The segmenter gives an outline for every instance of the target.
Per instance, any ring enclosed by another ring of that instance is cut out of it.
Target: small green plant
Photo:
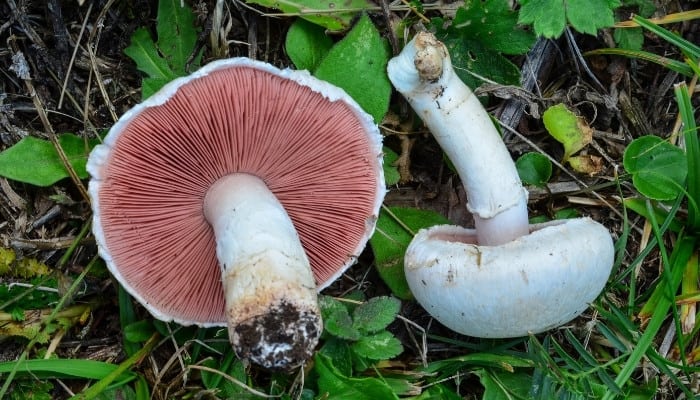
[[[522,182],[527,185],[531,185],[539,187],[545,186],[551,177],[552,173],[552,163],[545,155],[534,152],[528,152],[519,157],[516,161],[515,165]]]
[[[324,343],[315,358],[315,370],[318,375],[318,391],[320,395],[329,395],[333,398],[376,399],[398,399],[398,395],[405,394],[415,389],[407,380],[384,376],[376,377],[353,377],[358,373],[374,367],[375,373],[380,373],[376,365],[384,360],[388,360],[398,355],[403,351],[403,347],[398,339],[386,329],[394,320],[398,314],[400,303],[397,299],[390,297],[376,297],[364,302],[350,299],[337,299],[327,296],[321,296],[319,300],[324,321]]]
[[[389,359],[401,353],[403,349],[401,342],[385,329],[396,319],[401,304],[397,299],[389,297],[378,297],[372,298],[365,302],[349,301],[343,301],[327,296],[320,296],[319,301],[324,322],[324,332],[328,335],[320,352],[331,359],[336,367],[348,376],[354,371],[362,371],[368,368],[376,361]]]
[[[34,137],[29,136],[24,138],[6,150],[0,153],[0,175],[13,180],[38,186],[49,186],[60,180],[70,176],[52,142]],[[83,179],[88,177],[85,167],[90,150],[97,144],[97,140],[86,140],[73,134],[67,133],[58,136],[58,142],[65,153],[68,162],[75,171],[78,177]]]
[[[624,153],[623,162],[626,171],[632,175],[633,183],[636,189],[647,198],[655,200],[674,200],[682,193],[685,180],[688,170],[688,164],[686,156],[680,148],[657,136],[647,135],[636,139],[628,145]]]
[[[593,135],[593,131],[585,120],[574,113],[563,104],[558,104],[548,108],[544,113],[542,117],[544,125],[550,135],[563,145],[564,150],[564,154],[562,162],[568,163],[576,172],[594,175],[598,173],[602,168],[601,160],[599,157],[587,154],[574,155],[582,150],[592,141]]]
[[[379,123],[387,112],[391,93],[391,85],[386,74],[386,66],[389,56],[387,43],[367,15],[363,15],[343,39],[332,45],[320,27],[309,24],[302,20],[297,20],[290,30],[286,42],[286,50],[292,60],[299,69],[307,69],[315,76],[343,89],[368,113],[374,117],[375,122]]]
[[[508,60],[504,55],[517,55],[526,53],[535,41],[535,36],[518,24],[518,14],[511,10],[507,0],[468,1],[465,6],[458,9],[454,18],[449,22],[443,18],[435,18],[430,22],[436,36],[447,46],[458,75],[472,89],[481,85],[483,77],[507,85],[520,85],[520,72],[517,66]]]
[[[658,251],[663,267],[657,283],[643,293],[636,293],[636,287],[631,284],[627,310],[638,310],[636,317],[645,328],[642,335],[632,336],[624,333],[635,329],[629,323],[629,316],[610,302],[611,313],[606,316],[609,321],[616,321],[617,334],[621,336],[615,343],[629,343],[627,350],[623,350],[624,363],[617,373],[614,383],[621,388],[631,383],[632,375],[639,369],[642,358],[646,357],[689,398],[694,396],[677,375],[695,373],[691,365],[697,361],[697,348],[690,347],[696,340],[700,328],[695,320],[698,267],[698,246],[700,242],[700,214],[698,206],[700,199],[700,146],[695,118],[686,83],[678,83],[675,88],[676,100],[683,129],[680,133],[684,138],[685,152],[660,138],[648,136],[637,139],[628,146],[623,159],[625,167],[632,174],[634,187],[644,196],[640,199],[629,199],[625,202],[645,218],[653,233],[650,242],[631,263],[627,270],[631,271],[653,251]],[[700,48],[639,17],[634,18],[642,26],[681,48],[696,75]],[[670,322],[676,338],[672,345],[675,356],[669,357],[656,354],[653,344],[666,322]],[[664,237],[672,231],[673,243],[669,245]],[[687,215],[683,217],[679,210],[687,203]],[[637,309],[637,298],[644,299],[644,303]],[[602,398],[606,400],[615,398],[607,392]],[[679,305],[676,299],[688,299]]]
[[[566,26],[570,25],[579,32],[592,35],[596,35],[599,29],[612,26],[615,21],[613,11],[622,4],[619,0],[519,0],[521,7],[518,18],[518,22],[524,24],[532,24],[537,35],[549,38],[560,37]]]
[[[387,207],[381,210],[377,224],[375,233],[370,240],[375,259],[376,268],[380,276],[390,289],[394,295],[401,299],[407,300],[412,298],[404,273],[403,261],[406,250],[415,233],[420,229],[436,225],[449,224],[449,220],[436,212],[411,208],[397,207]]]
[[[367,0],[350,0],[343,2],[331,2],[319,0],[289,0],[282,2],[271,0],[248,0],[247,2],[274,9],[278,9],[287,15],[297,15],[302,18],[331,31],[342,31],[350,27],[356,15],[361,11],[375,6],[375,4]]]
[[[158,5],[158,12],[156,24],[157,41],[154,41],[148,29],[142,28],[135,31],[131,39],[131,45],[124,50],[125,54],[135,61],[138,69],[147,74],[142,83],[142,98],[147,98],[167,83],[178,77],[188,74],[188,62],[191,58],[190,66],[195,69],[199,66],[201,54],[193,54],[197,36],[197,31],[194,26],[194,15],[189,6],[182,6],[180,0],[159,0]]]

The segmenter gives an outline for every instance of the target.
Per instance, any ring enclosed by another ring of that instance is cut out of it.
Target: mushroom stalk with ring
[[[544,331],[568,322],[583,312],[603,289],[611,271],[614,253],[612,240],[606,228],[589,218],[583,218],[528,225],[527,197],[512,160],[490,118],[475,95],[455,74],[446,47],[430,33],[420,32],[388,65],[389,78],[430,130],[455,167],[466,189],[468,200],[467,209],[474,214],[475,230],[452,226],[438,226],[420,231],[411,242],[405,257],[405,274],[412,292],[420,304],[445,326],[466,335],[489,338],[515,337]]]
[[[313,353],[322,330],[322,323],[317,301],[316,286],[310,264],[292,221],[283,206],[260,178],[246,173],[236,173],[219,178],[206,193],[204,204],[204,214],[214,231],[216,239],[216,251],[221,269],[230,339],[237,355],[260,364],[275,367],[286,367],[289,359],[298,360],[307,358]]]

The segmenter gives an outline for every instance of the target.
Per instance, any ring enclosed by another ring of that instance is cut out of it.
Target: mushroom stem
[[[468,209],[474,214],[475,230],[454,226],[436,226],[419,231],[408,246],[404,261],[406,279],[415,298],[428,312],[447,327],[466,335],[491,338],[506,338],[541,332],[566,323],[582,313],[604,288],[613,266],[614,248],[610,234],[604,226],[588,218],[555,221],[527,227],[527,194],[520,181],[512,160],[486,112],[474,95],[454,73],[446,47],[432,35],[424,32],[418,34],[388,66],[389,78],[427,125],[455,166],[468,194]]]
[[[310,265],[292,221],[279,201],[260,178],[246,173],[235,173],[218,179],[207,192],[204,203],[204,214],[214,231],[216,239],[216,251],[222,273],[230,340],[238,356],[270,368],[290,368],[301,364],[312,355],[322,330],[321,316],[318,306],[315,281]]]
[[[421,32],[405,46],[401,53],[389,62],[388,69],[389,77],[395,87],[407,100],[432,133],[455,167],[465,187],[468,198],[467,208],[474,216],[479,245],[496,245],[508,242],[528,233],[527,192],[523,187],[514,164],[498,132],[478,99],[454,72],[447,49],[431,33]]]

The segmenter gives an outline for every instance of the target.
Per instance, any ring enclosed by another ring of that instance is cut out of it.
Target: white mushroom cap
[[[528,226],[527,197],[511,157],[487,113],[474,94],[455,74],[446,47],[429,32],[419,32],[388,65],[389,78],[428,127],[454,165],[467,191],[468,209],[474,214],[475,230],[451,226],[440,226],[420,231],[409,245],[405,259],[405,274],[413,295],[428,312],[449,328],[467,335],[491,338],[512,337],[541,332],[567,322],[583,312],[604,287],[613,265],[613,244],[609,233],[605,227],[587,218]]]
[[[456,226],[437,226],[419,231],[411,243],[405,257],[406,276],[411,291],[421,305],[435,318],[450,329],[466,335],[485,338],[507,338],[539,333],[566,323],[581,314],[597,298],[609,276],[614,256],[613,244],[609,233],[603,226],[588,218],[579,218],[532,225],[530,234],[500,246],[477,246],[475,231]]]

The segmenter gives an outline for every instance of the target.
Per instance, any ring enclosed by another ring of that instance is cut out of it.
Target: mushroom
[[[474,216],[475,229],[452,226],[437,226],[422,230],[412,239],[405,256],[405,274],[410,288],[417,301],[435,318],[450,329],[466,335],[487,338],[507,338],[542,332],[566,323],[582,313],[604,288],[612,268],[614,252],[611,236],[606,228],[588,217],[528,225],[527,192],[522,185],[512,160],[490,118],[476,97],[454,72],[447,49],[431,33],[421,32],[388,64],[389,79],[425,123],[454,165],[467,191],[468,209]]]
[[[280,70],[268,64],[241,58],[212,62],[191,75],[177,79],[123,115],[89,157],[87,168],[92,177],[89,187],[94,212],[93,229],[101,257],[122,286],[159,320],[206,327],[228,325],[229,337],[238,356],[268,368],[285,369],[300,365],[312,354],[323,329],[316,294],[340,276],[355,261],[371,235],[385,191],[382,168],[381,137],[374,121],[341,89],[313,77],[305,71]]]

